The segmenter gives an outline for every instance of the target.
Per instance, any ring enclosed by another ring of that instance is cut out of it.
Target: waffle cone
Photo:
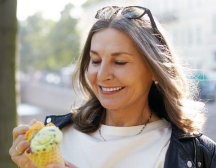
[[[46,168],[46,165],[50,164],[55,163],[59,164],[64,165],[64,160],[63,160],[60,148],[60,146],[58,145],[50,151],[48,152],[43,152],[39,154],[34,154],[28,153],[28,150],[25,151],[26,156],[39,168]]]

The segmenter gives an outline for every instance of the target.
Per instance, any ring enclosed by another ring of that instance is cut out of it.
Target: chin
[[[110,102],[103,102],[102,100],[101,105],[106,109],[117,109],[118,107],[117,103],[113,102],[114,101]]]

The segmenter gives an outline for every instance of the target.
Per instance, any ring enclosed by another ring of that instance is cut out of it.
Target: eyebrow
[[[114,52],[116,53],[112,53],[111,56],[116,56],[125,54],[128,55],[132,56],[132,54],[125,52]],[[94,51],[95,50],[90,50],[90,53],[92,53],[96,55],[99,55],[98,52]]]

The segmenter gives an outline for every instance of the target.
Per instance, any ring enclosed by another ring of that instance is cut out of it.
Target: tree
[[[56,68],[60,68],[69,64],[73,63],[77,60],[79,53],[79,47],[80,39],[78,30],[76,28],[76,24],[77,26],[78,19],[72,18],[70,13],[74,6],[71,4],[67,4],[64,9],[61,13],[61,17],[60,19],[55,25],[51,32],[49,37],[51,42],[54,42],[52,47],[53,51],[52,55],[53,61],[51,62],[52,61],[48,62],[56,65]]]
[[[38,13],[38,12],[33,15],[28,17],[25,21],[19,22],[19,31],[20,39],[19,37],[20,47],[20,67],[22,71],[36,70],[47,71],[57,71],[61,68],[76,61],[78,55],[79,49],[79,43],[80,39],[79,37],[79,33],[76,28],[78,20],[71,17],[71,10],[75,7],[71,4],[67,4],[64,9],[61,13],[61,17],[59,21],[54,21],[45,19],[42,17],[42,13]]]
[[[0,0],[0,150],[1,148],[0,155],[0,168],[9,168],[18,167],[12,162],[8,152],[10,147],[12,143],[12,132],[13,128],[17,125],[16,101],[15,78],[16,59],[15,55],[16,51],[16,41],[17,25],[16,12],[17,0]]]
[[[20,68],[22,71],[26,71],[38,69],[43,69],[47,67],[47,58],[51,55],[52,49],[52,42],[50,42],[48,38],[49,34],[55,23],[51,20],[47,20],[43,19],[42,14],[43,13],[37,12],[33,15],[28,17],[25,21],[19,22],[19,40],[20,48],[19,52],[20,58]]]
[[[83,7],[88,6],[89,6],[99,2],[102,0],[88,0],[81,6],[85,6]]]

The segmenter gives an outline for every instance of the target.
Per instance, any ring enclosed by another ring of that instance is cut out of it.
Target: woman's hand
[[[25,151],[29,146],[29,145],[25,136],[25,133],[29,130],[29,126],[25,125],[23,126],[19,126],[14,128],[13,131],[13,143],[10,149],[9,148],[9,153],[11,157],[13,162],[19,166],[21,168],[37,168],[24,153]],[[36,122],[36,120],[32,120],[29,125],[31,126],[32,125]]]
[[[47,165],[47,167],[45,168],[78,168],[76,166],[72,164],[65,160],[65,166],[64,166],[57,164],[51,164]]]

